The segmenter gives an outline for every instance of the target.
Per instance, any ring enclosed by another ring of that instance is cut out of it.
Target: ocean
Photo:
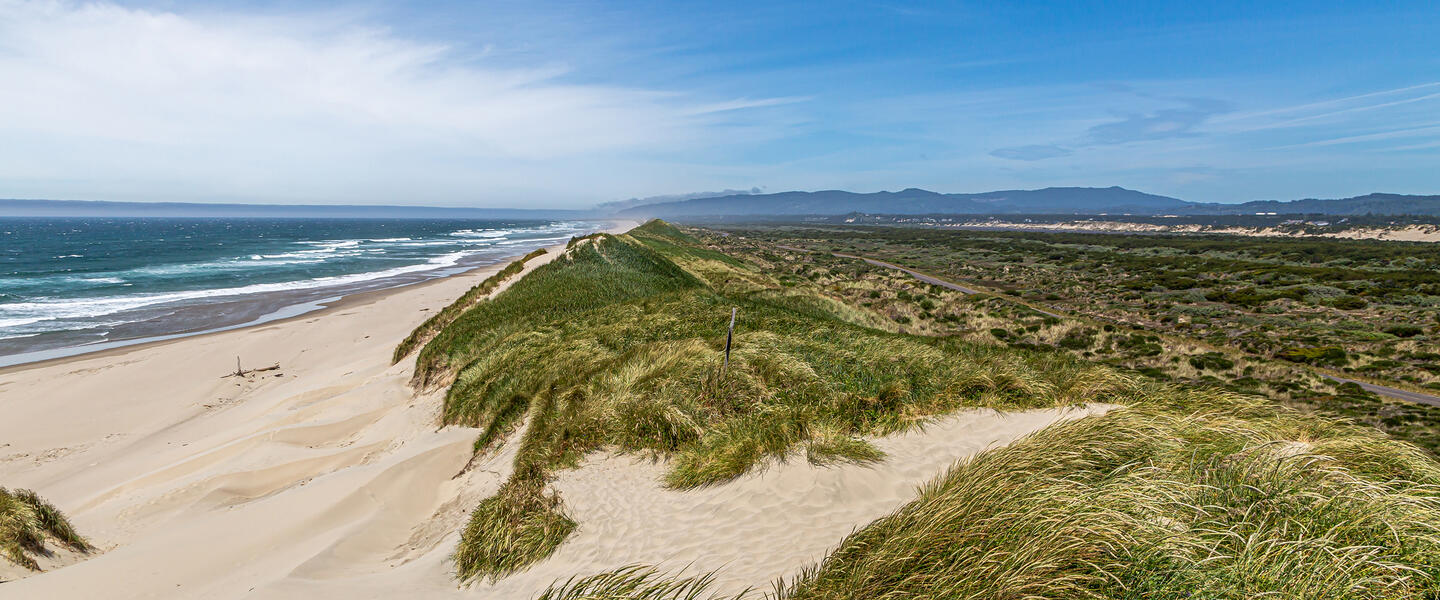
[[[0,367],[145,341],[237,327],[301,314],[348,294],[405,285],[494,263],[601,228],[599,223],[574,221],[356,219],[0,218]]]

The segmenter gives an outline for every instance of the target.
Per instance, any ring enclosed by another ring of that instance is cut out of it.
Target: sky
[[[944,192],[1114,185],[1203,202],[1345,197],[1373,192],[1440,194],[1440,6],[1433,1],[1303,2],[552,2],[85,2],[0,0],[0,198],[578,208],[627,198],[728,189],[877,191],[919,187]]]

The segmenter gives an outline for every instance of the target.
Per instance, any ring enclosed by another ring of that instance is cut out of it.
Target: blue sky
[[[700,2],[205,3],[155,2],[108,4],[0,0],[0,197],[571,207],[631,197],[735,188],[880,190],[912,187],[965,192],[1061,185],[1122,186],[1199,201],[1340,197],[1371,192],[1440,193],[1440,8],[1433,2],[872,3]]]

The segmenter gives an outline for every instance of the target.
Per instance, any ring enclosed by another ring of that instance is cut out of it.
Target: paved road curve
[[[1326,374],[1321,375],[1327,379],[1341,383],[1353,383],[1370,392],[1393,398],[1440,407],[1440,396],[1431,395],[1407,390],[1374,384],[1362,381],[1337,377]]]
[[[860,260],[872,265],[901,271],[920,281],[960,292],[969,295],[984,293],[982,291],[966,287],[919,272],[894,264],[861,256],[832,252],[832,256]],[[1022,303],[1022,305],[1042,314],[1056,318],[1066,318],[1065,316],[1041,309]],[[810,249],[775,244],[777,247],[789,250],[803,252],[818,252]]]
[[[923,282],[968,294],[977,294],[982,292],[974,289],[965,287],[890,263],[860,256],[838,253],[831,253],[837,257],[848,258],[861,260],[871,265],[899,270]]]

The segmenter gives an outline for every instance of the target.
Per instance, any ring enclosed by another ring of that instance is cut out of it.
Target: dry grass
[[[960,407],[1029,408],[1107,402],[1129,407],[1104,416],[1061,425],[963,464],[926,488],[916,502],[858,532],[820,565],[774,591],[783,598],[1431,598],[1439,575],[1440,466],[1423,451],[1353,424],[1284,410],[1258,398],[1150,382],[1058,352],[1032,352],[996,343],[905,335],[872,324],[875,313],[834,301],[827,280],[778,280],[768,259],[742,261],[718,252],[659,222],[622,236],[595,236],[458,320],[423,351],[417,380],[454,380],[446,400],[446,421],[481,427],[477,448],[488,448],[526,421],[511,483],[476,511],[456,554],[461,577],[499,576],[547,556],[574,526],[547,485],[551,474],[603,446],[670,458],[665,483],[681,488],[722,483],[768,461],[802,457],[817,463],[884,459],[863,437],[899,431]],[[552,591],[554,598],[658,598],[707,589],[639,568],[571,582]],[[721,374],[724,327],[732,306],[742,315],[729,368]],[[1034,319],[1043,339],[1061,341],[1077,324]],[[967,304],[983,313],[1005,305],[982,298]]]
[[[1254,399],[1226,393],[1153,386],[1139,392],[1133,404],[1105,415],[1051,426],[1010,446],[980,454],[924,487],[916,500],[850,536],[821,562],[788,581],[776,582],[769,597],[777,600],[906,599],[1248,599],[1252,598],[1429,600],[1440,593],[1440,464],[1416,447],[1338,420],[1303,415]],[[637,590],[696,579],[668,580],[646,569],[633,567],[587,579],[606,582],[612,595],[556,597],[650,598]]]
[[[64,515],[52,505],[29,490],[9,490],[0,487],[0,554],[13,563],[32,570],[38,570],[39,566],[33,556],[48,555],[47,540],[53,540],[76,551],[85,553],[93,549],[88,542],[76,532]]]
[[[876,461],[884,458],[863,436],[897,432],[961,407],[1032,408],[1109,401],[1125,393],[1132,380],[1069,358],[896,333],[865,326],[878,320],[875,314],[839,302],[808,286],[783,286],[758,267],[708,249],[663,223],[651,223],[624,236],[596,235],[571,246],[566,253],[455,320],[419,353],[416,383],[454,381],[446,395],[445,421],[480,428],[477,452],[494,446],[523,421],[528,423],[516,461],[511,501],[490,503],[474,517],[457,554],[461,577],[495,576],[515,569],[515,561],[539,560],[553,549],[549,532],[521,551],[495,540],[525,537],[517,523],[561,523],[545,515],[528,522],[500,509],[503,505],[564,514],[545,486],[554,469],[577,464],[587,453],[605,447],[672,458],[666,484],[679,488],[717,484],[741,475],[763,462],[801,456],[816,463]],[[729,366],[722,371],[725,329],[732,306],[741,310]]]

